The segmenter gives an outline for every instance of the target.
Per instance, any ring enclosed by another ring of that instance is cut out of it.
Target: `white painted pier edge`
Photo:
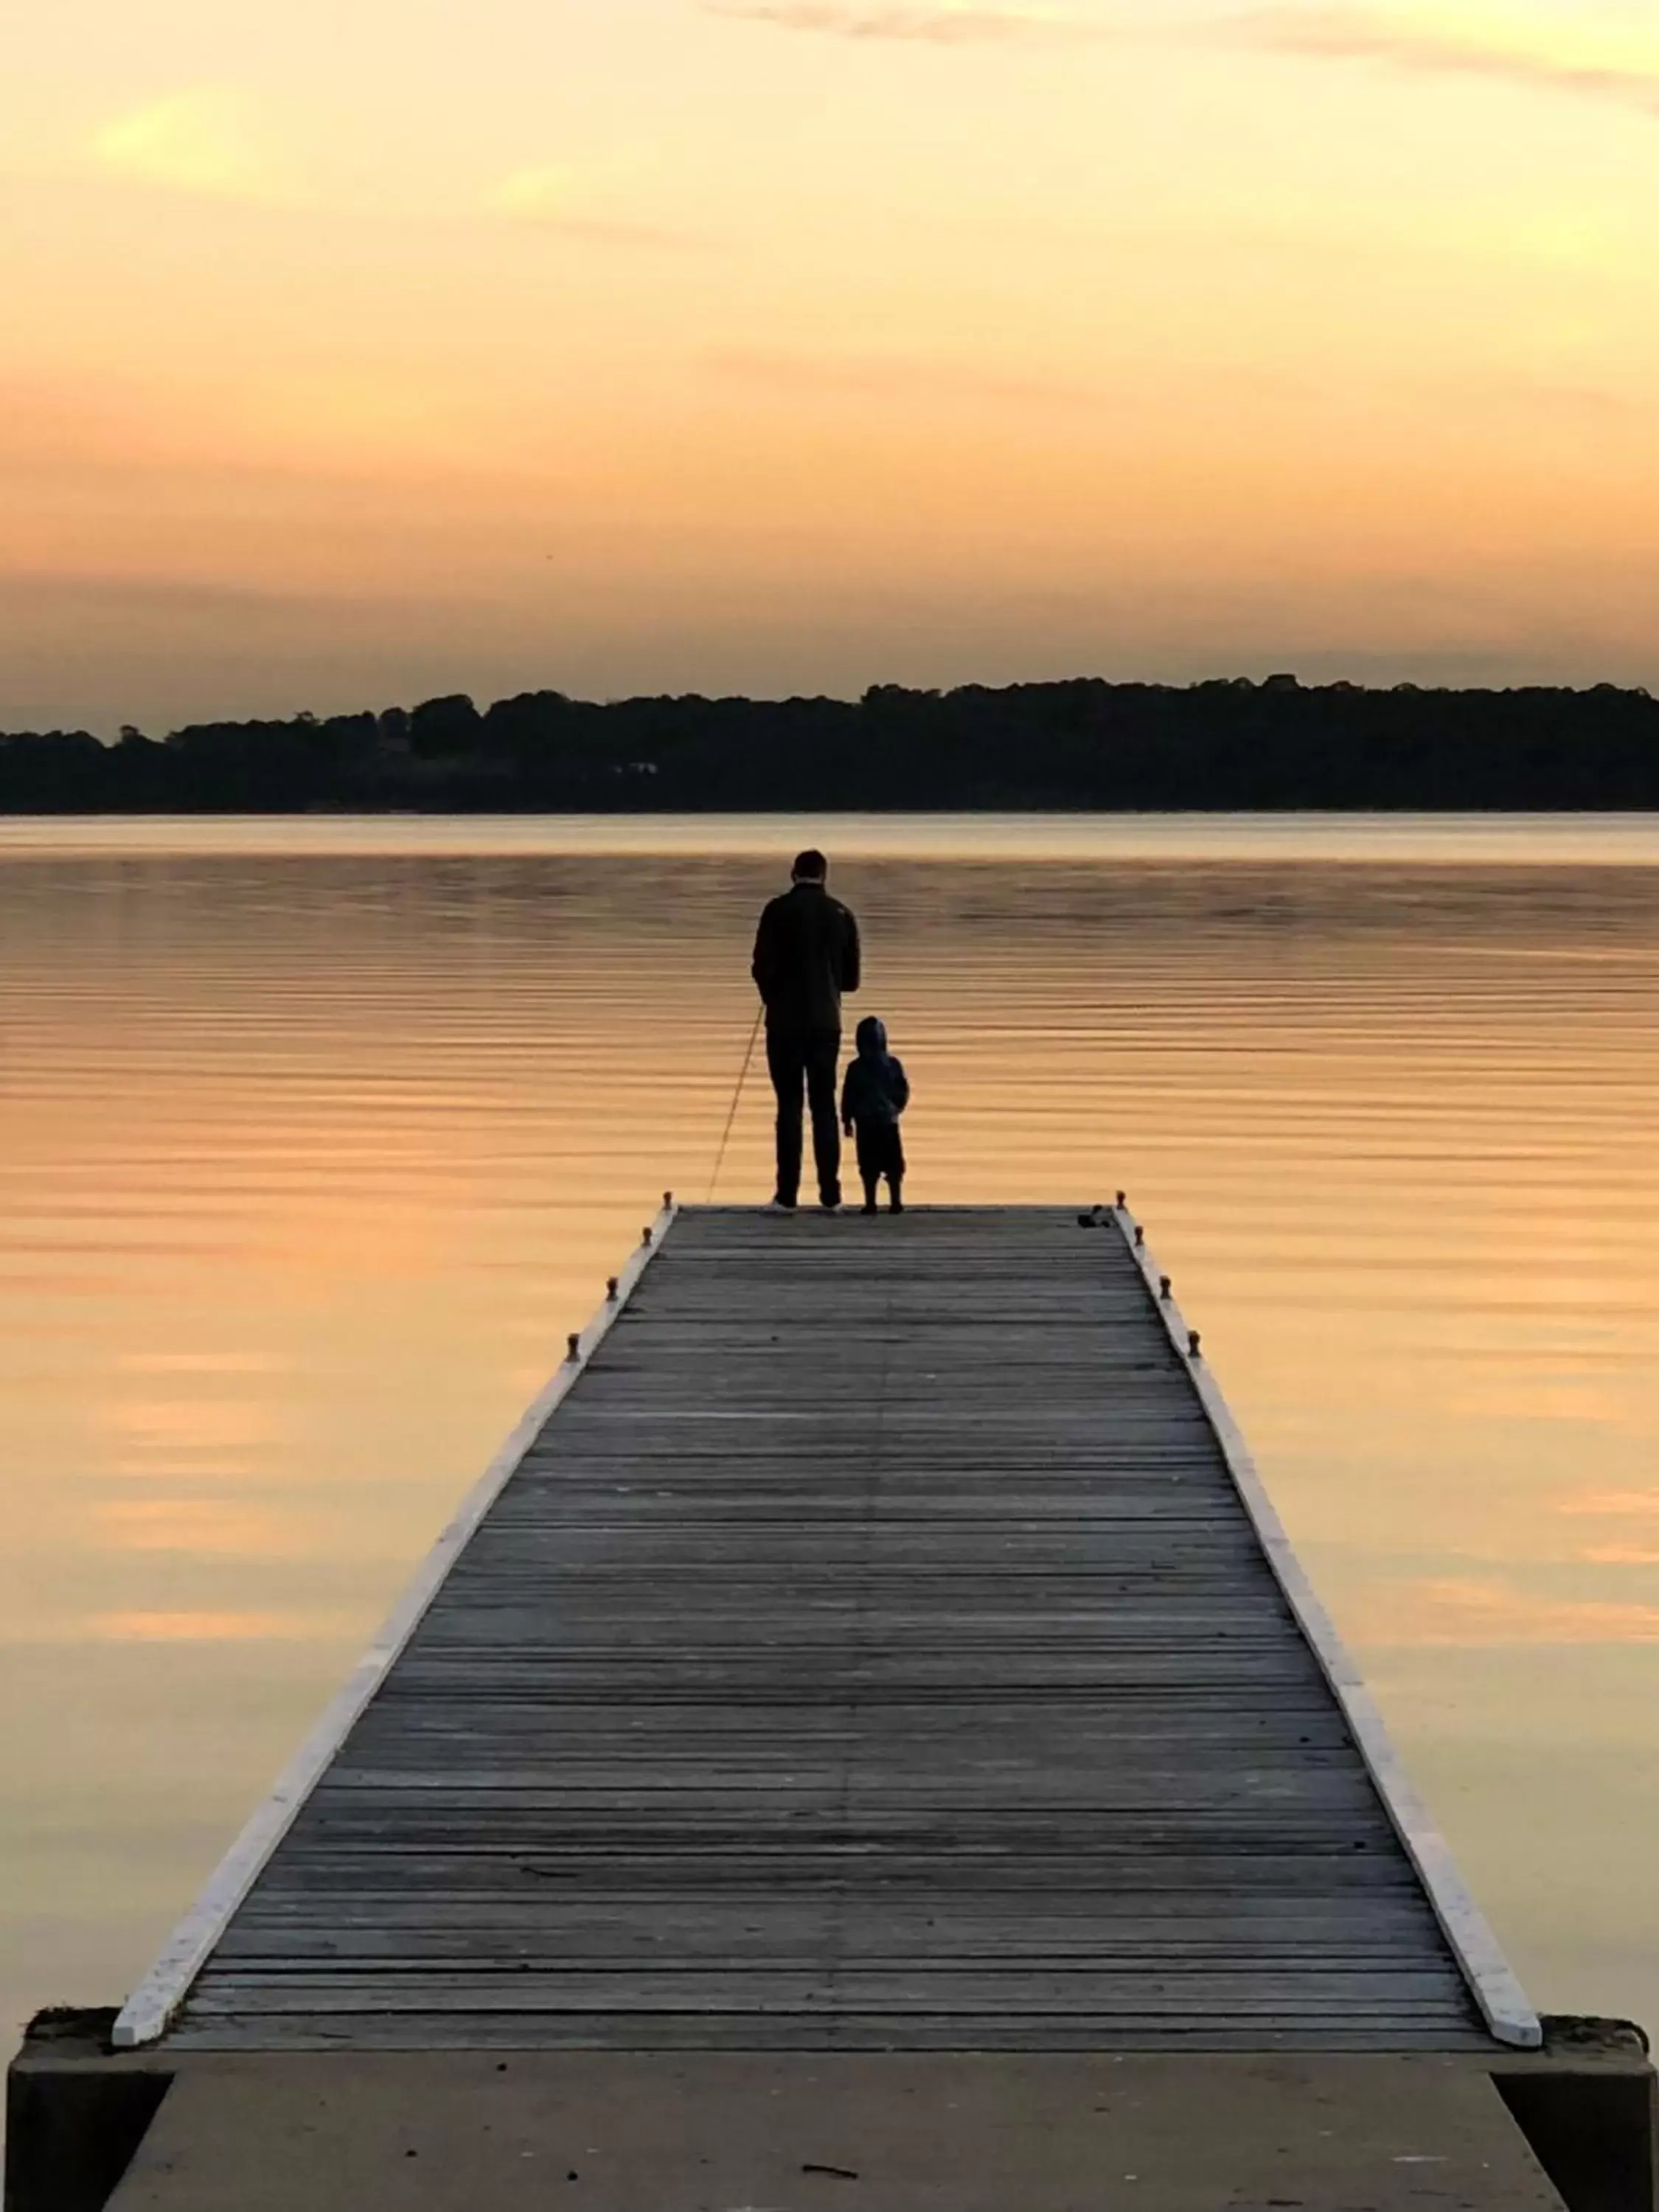
[[[1492,2036],[1505,2045],[1537,2050],[1543,2043],[1542,2027],[1488,1923],[1463,1881],[1448,1845],[1398,1758],[1372,1697],[1299,1561],[1268,1495],[1248,1444],[1172,1296],[1163,1294],[1165,1280],[1132,1213],[1122,1205],[1106,1209],[1129,1247],[1175,1348],[1187,1370],[1273,1574],[1341,1709],[1393,1826],[1421,1881],[1436,1916]]]
[[[197,1976],[349,1734],[410,1640],[460,1554],[623,1309],[671,1228],[678,1209],[671,1195],[617,1279],[616,1291],[579,1334],[571,1352],[532,1403],[434,1543],[388,1619],[126,2001],[112,2028],[112,2044],[125,2050],[154,2044],[164,2034]]]

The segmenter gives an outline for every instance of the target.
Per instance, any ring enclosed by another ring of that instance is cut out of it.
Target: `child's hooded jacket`
[[[860,1021],[856,1033],[857,1055],[848,1065],[842,1097],[842,1120],[866,1126],[896,1126],[909,1099],[909,1085],[901,1061],[888,1051],[884,1023],[872,1015]]]

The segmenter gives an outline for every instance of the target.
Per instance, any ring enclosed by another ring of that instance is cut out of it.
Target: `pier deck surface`
[[[1197,1393],[1122,1235],[1056,1209],[938,1209],[874,1219],[684,1211],[607,1335],[512,1475],[197,1977],[166,2040],[204,2049],[440,2048],[1451,2051],[1492,2047],[1463,1977],[1331,1690],[1268,1563]]]

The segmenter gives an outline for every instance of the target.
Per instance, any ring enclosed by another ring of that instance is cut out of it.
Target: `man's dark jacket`
[[[860,985],[860,954],[857,925],[851,912],[831,896],[821,883],[799,882],[764,908],[757,932],[751,972],[765,1004],[769,1030],[840,1030],[842,994],[856,992]]]

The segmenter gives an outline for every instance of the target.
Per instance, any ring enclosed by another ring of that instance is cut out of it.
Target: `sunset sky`
[[[1433,6],[1220,0],[52,0],[0,27],[0,728],[337,708],[453,690],[833,690],[1093,672],[1171,678],[1293,667],[1310,678],[1659,681],[1659,30],[1650,0],[1443,0]]]

